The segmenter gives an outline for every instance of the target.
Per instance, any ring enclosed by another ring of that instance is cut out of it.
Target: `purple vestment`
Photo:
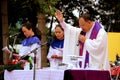
[[[98,22],[95,22],[95,24],[90,35],[89,39],[93,39],[91,40],[96,39],[97,35],[99,31],[102,27],[101,26]],[[89,63],[89,53],[90,52],[86,51],[85,62],[84,69],[86,67],[86,63]],[[80,42],[80,55],[81,57],[83,53],[84,43]],[[87,33],[82,34],[85,35]],[[81,64],[80,62],[80,66],[81,68]]]

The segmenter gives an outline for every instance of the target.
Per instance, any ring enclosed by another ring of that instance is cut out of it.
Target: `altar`
[[[63,80],[64,76],[63,78],[64,74],[64,70],[49,69],[39,69],[41,70],[36,70],[35,80]],[[14,70],[10,72],[9,71],[5,70],[4,75],[4,80],[34,80],[33,77],[33,72],[35,71],[31,70]]]
[[[4,75],[4,80],[107,80],[111,80],[111,77],[109,71],[99,70],[86,70],[70,69],[65,70],[57,69],[38,69],[40,70],[36,70],[36,72],[35,79],[33,79],[33,72],[35,71],[31,70],[14,70],[10,72],[10,71],[5,70]]]

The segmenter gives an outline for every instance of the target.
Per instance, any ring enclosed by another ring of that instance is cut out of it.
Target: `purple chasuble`
[[[94,38],[95,40],[99,31],[102,27],[101,26],[98,22],[95,22],[95,24],[90,35],[90,38],[88,38],[93,40]],[[84,68],[86,67],[86,63],[90,64],[89,63],[89,53],[90,52],[86,51],[85,63]],[[80,42],[80,56],[82,56],[83,52],[84,43]],[[85,35],[87,33],[82,34]],[[80,62],[80,66],[81,68],[81,64]]]

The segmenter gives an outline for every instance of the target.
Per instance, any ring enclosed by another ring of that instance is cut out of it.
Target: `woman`
[[[34,67],[34,58],[36,55],[36,65],[35,65],[37,69],[41,68],[41,40],[40,42],[41,38],[41,34],[39,30],[38,32],[38,29],[34,27],[31,23],[26,23],[22,25],[22,31],[25,37],[26,37],[22,42],[22,46],[19,52],[19,55],[23,57],[21,58],[26,58],[22,56],[28,56],[29,58],[29,55],[32,59],[32,64]]]
[[[50,42],[50,46],[49,51],[47,56],[48,60],[49,58],[50,66],[55,68],[56,67],[61,63],[62,63],[63,47],[64,43],[64,32],[63,28],[59,25],[56,25],[55,30],[54,34],[55,32],[55,39],[54,40]]]

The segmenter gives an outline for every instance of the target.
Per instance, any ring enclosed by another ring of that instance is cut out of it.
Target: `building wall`
[[[111,61],[115,61],[116,59],[116,55],[117,53],[120,57],[120,33],[114,32],[109,32],[108,35],[108,45],[109,59]]]

